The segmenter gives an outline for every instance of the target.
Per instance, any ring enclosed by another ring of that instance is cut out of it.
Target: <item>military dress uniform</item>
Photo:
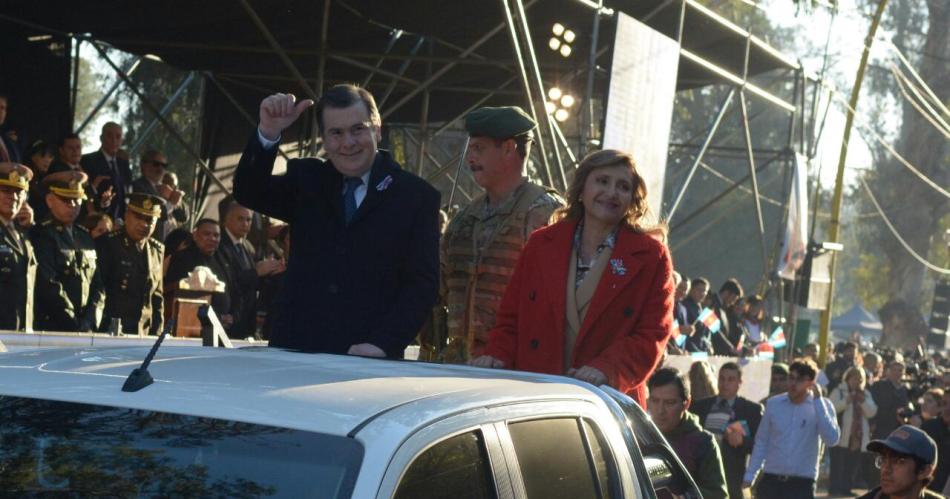
[[[442,299],[447,309],[447,329],[448,343],[440,356],[447,362],[463,362],[480,354],[488,340],[488,333],[495,323],[495,316],[502,297],[522,249],[533,231],[548,224],[553,212],[565,203],[555,191],[531,182],[526,177],[511,196],[495,208],[490,207],[487,195],[483,194],[475,199],[452,219],[443,237],[441,247],[442,280]],[[466,127],[471,135],[508,138],[531,132],[536,124],[519,108],[482,108],[471,113],[466,118]]]
[[[106,294],[104,318],[101,328],[108,329],[112,319],[120,319],[123,333],[141,335],[158,334],[162,329],[164,308],[162,267],[164,248],[162,244],[153,238],[146,239],[141,246],[130,238],[124,227],[102,236],[95,241],[101,275]],[[131,193],[128,198],[127,215],[129,211],[149,217],[161,216],[162,199],[143,193]]]
[[[91,331],[98,327],[104,305],[105,295],[97,263],[95,244],[87,229],[75,224],[66,225],[52,218],[33,228],[31,235],[38,263],[36,290],[36,329],[56,331]],[[43,181],[49,192],[66,199],[85,199],[83,184],[88,176],[75,170],[47,175]]]
[[[37,264],[32,244],[27,236],[21,233],[12,220],[6,223],[0,218],[0,287],[3,291],[0,297],[0,330],[32,331],[33,321],[33,295]],[[29,183],[32,173],[26,166],[3,162],[0,166],[0,185],[11,187],[25,191],[29,189]]]

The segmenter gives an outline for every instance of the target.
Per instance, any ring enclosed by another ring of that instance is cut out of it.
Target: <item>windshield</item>
[[[363,447],[355,440],[343,437],[222,420],[100,406],[0,396],[0,490],[7,494],[25,496],[55,494],[80,497],[95,496],[122,497],[295,497],[350,498],[363,454]]]

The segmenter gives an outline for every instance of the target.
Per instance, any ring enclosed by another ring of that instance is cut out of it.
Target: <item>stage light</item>
[[[566,30],[563,35],[564,40],[568,43],[572,43],[575,39],[576,38],[576,34],[571,30]]]
[[[575,101],[574,97],[569,94],[565,94],[560,98],[560,103],[564,108],[568,108],[572,107],[575,103]]]
[[[577,36],[575,32],[566,28],[562,23],[555,23],[552,27],[552,32],[554,36],[550,38],[548,44],[550,49],[559,53],[564,57],[569,57],[573,51],[570,44],[575,40]]]
[[[548,96],[552,101],[556,101],[560,99],[563,94],[563,93],[559,87],[551,87],[548,92]]]
[[[558,109],[554,114],[555,119],[560,122],[564,122],[568,119],[569,115],[568,111],[565,109]]]
[[[560,40],[554,37],[551,37],[549,41],[549,47],[553,50],[557,51],[561,46],[561,44]]]
[[[555,23],[552,28],[553,35],[560,36],[565,33],[565,27],[560,23]]]
[[[547,113],[549,114],[553,114],[557,109],[557,107],[555,103],[550,101],[546,101],[545,104],[545,108]]]
[[[560,47],[560,52],[563,57],[567,57],[571,55],[572,50],[570,45],[564,44]]]

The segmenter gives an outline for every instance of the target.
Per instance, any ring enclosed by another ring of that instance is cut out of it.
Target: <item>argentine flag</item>
[[[718,333],[721,327],[721,322],[717,315],[709,308],[704,308],[698,317],[696,322],[701,322],[709,329],[711,333]]]
[[[786,346],[786,341],[782,326],[778,326],[773,332],[770,336],[768,343],[775,349],[780,349]]]

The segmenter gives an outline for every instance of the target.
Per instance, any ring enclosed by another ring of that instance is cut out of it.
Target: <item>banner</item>
[[[654,216],[659,216],[662,198],[679,63],[679,46],[676,41],[619,11],[610,74],[602,149],[618,149],[631,153],[636,161],[638,172],[644,179],[648,193],[648,204]]]
[[[789,194],[787,224],[777,269],[779,276],[785,279],[794,280],[796,272],[801,266],[806,256],[808,239],[807,161],[803,155],[796,154],[792,184]]]

